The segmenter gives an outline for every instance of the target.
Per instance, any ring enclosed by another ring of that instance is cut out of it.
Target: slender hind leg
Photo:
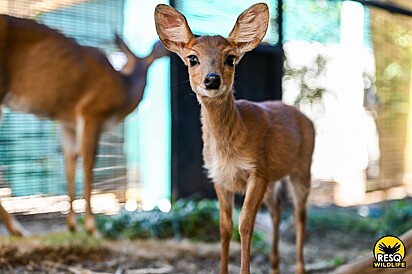
[[[94,215],[92,214],[91,203],[91,194],[93,179],[93,169],[95,161],[95,157],[101,128],[101,123],[92,118],[86,118],[85,116],[83,123],[83,131],[81,135],[82,139],[81,149],[83,161],[84,183],[84,197],[86,202],[85,217],[85,227],[86,231],[90,234],[94,234],[96,231],[96,227]]]
[[[264,198],[264,202],[269,210],[271,216],[273,228],[273,233],[272,248],[270,256],[271,262],[271,274],[279,274],[279,256],[278,252],[279,230],[279,226],[281,218],[281,201],[278,195],[278,191],[280,186],[280,182],[278,182],[273,186],[269,186]]]
[[[294,215],[296,231],[296,241],[297,259],[296,274],[305,274],[304,265],[304,257],[303,250],[304,238],[306,222],[306,206],[307,200],[310,190],[310,173],[304,174],[306,175],[296,174],[290,176],[293,194],[294,211]]]
[[[67,224],[69,228],[72,232],[76,230],[77,223],[75,213],[73,209],[73,202],[75,198],[75,189],[74,184],[75,176],[76,162],[78,154],[78,147],[76,141],[76,132],[74,128],[67,125],[62,125],[62,144],[64,156],[66,171],[67,187],[69,198],[70,205],[69,212],[67,219]]]

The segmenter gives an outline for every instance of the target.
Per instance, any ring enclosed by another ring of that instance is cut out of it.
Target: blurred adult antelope
[[[220,232],[222,247],[220,274],[228,273],[228,252],[233,228],[232,211],[235,192],[245,193],[245,199],[239,221],[239,230],[241,238],[241,273],[250,273],[250,246],[256,215],[263,200],[270,210],[274,228],[273,245],[271,255],[271,273],[278,273],[278,228],[280,217],[280,203],[275,182],[289,174],[292,186],[295,210],[295,220],[297,235],[297,274],[305,273],[304,267],[303,246],[306,216],[306,202],[310,189],[311,175],[310,170],[314,145],[314,127],[311,121],[295,108],[282,103],[270,101],[258,103],[242,100],[235,101],[233,94],[233,84],[235,67],[246,52],[255,48],[262,40],[267,30],[269,15],[267,4],[260,3],[252,6],[241,14],[227,39],[220,36],[206,36],[195,38],[190,29],[184,16],[173,8],[166,5],[158,5],[155,12],[156,29],[161,40],[166,48],[178,54],[188,67],[190,82],[200,104],[204,146],[203,151],[205,166],[210,177],[213,181],[220,205]]]
[[[92,47],[81,46],[57,31],[31,20],[4,15],[0,15],[0,102],[12,109],[60,121],[62,125],[62,144],[65,160],[70,206],[67,222],[70,230],[76,230],[76,220],[72,205],[74,198],[74,185],[76,161],[79,155],[83,158],[85,213],[85,228],[91,234],[95,232],[95,221],[91,208],[91,191],[96,150],[99,137],[102,131],[120,121],[138,106],[143,97],[148,69],[155,59],[166,56],[167,51],[160,42],[155,44],[150,54],[143,59],[135,56],[120,37],[116,36],[116,42],[121,51],[125,53],[128,61],[120,73],[114,70],[103,53]],[[23,235],[24,231],[16,220],[9,215],[0,204],[0,217],[12,235]]]

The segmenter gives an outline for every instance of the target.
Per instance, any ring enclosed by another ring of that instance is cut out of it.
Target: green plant
[[[298,67],[294,67],[288,59],[286,59],[284,71],[284,77],[285,81],[291,80],[295,82],[299,88],[299,92],[296,98],[295,97],[294,105],[299,107],[302,104],[314,104],[316,100],[322,100],[323,95],[327,90],[319,85],[318,81],[325,73],[326,67],[328,61],[327,58],[319,54],[315,58],[313,64],[306,66]]]
[[[218,240],[219,234],[219,216],[217,203],[209,200],[202,200],[198,202],[187,200],[179,200],[173,206],[170,212],[166,213],[156,210],[148,212],[128,212],[123,210],[118,214],[114,216],[98,216],[97,221],[98,226],[103,236],[111,238],[155,238],[159,239],[172,238],[188,238],[206,241],[213,241]]]
[[[355,210],[340,208],[335,208],[332,210],[329,208],[321,209],[323,208],[314,208],[309,210],[308,219],[308,224],[310,229],[341,231],[364,233],[375,234],[379,231],[380,225],[379,219],[368,217],[363,217],[358,214]]]
[[[400,235],[412,228],[412,214],[411,199],[404,199],[373,206],[379,209],[377,213],[372,216],[363,217],[358,214],[355,208],[348,209],[340,208],[335,208],[332,210],[329,208],[313,208],[309,210],[308,219],[309,228],[312,229],[326,230],[343,231],[358,233],[367,233],[371,235]]]
[[[97,223],[99,230],[104,237],[115,239],[125,238],[132,239],[138,238],[142,239],[153,238],[157,239],[176,238],[178,239],[185,238],[202,241],[211,242],[220,240],[219,231],[219,210],[217,201],[204,199],[199,201],[181,199],[174,203],[170,212],[166,213],[156,210],[148,212],[129,212],[122,210],[119,214],[112,216],[97,216]],[[252,244],[257,251],[266,251],[269,247],[262,232],[255,231],[252,240]],[[233,238],[236,242],[241,240],[237,229],[238,225],[237,221],[240,209],[236,209],[234,221]]]
[[[400,235],[408,230],[412,228],[412,212],[411,201],[407,199],[402,199],[404,200],[400,200],[388,203],[385,207],[382,217],[380,219],[380,233],[383,235],[389,234],[396,235]]]
[[[343,264],[343,259],[341,257],[337,256],[335,258],[334,256],[333,262],[333,266],[336,267],[337,267]]]

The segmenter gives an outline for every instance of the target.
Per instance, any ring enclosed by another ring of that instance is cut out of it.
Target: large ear
[[[155,10],[155,21],[156,29],[160,39],[166,48],[178,54],[182,58],[183,51],[184,47],[192,41],[194,37],[187,23],[186,18],[182,14],[172,7],[164,4],[158,4]]]
[[[236,44],[242,53],[249,51],[255,48],[261,41],[265,35],[268,27],[269,15],[268,6],[263,3],[259,3],[252,6],[243,12],[238,18],[234,27],[229,35],[228,39]]]
[[[126,64],[122,67],[121,72],[122,74],[126,75],[130,75],[134,68],[137,60],[139,59],[130,49],[118,33],[115,33],[115,42],[118,47],[126,56],[127,60]]]

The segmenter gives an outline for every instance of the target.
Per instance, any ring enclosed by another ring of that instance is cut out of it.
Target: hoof
[[[13,221],[13,223],[10,228],[10,233],[12,236],[21,237],[25,237],[30,236],[30,233],[21,226],[21,224],[16,221]]]
[[[90,215],[85,217],[85,229],[89,235],[95,235],[96,233],[96,228],[95,219],[93,215]]]
[[[305,274],[306,273],[303,265],[297,265],[296,272],[296,274]]]
[[[75,213],[72,211],[70,211],[67,217],[67,223],[69,231],[73,233],[76,232],[77,222]]]

